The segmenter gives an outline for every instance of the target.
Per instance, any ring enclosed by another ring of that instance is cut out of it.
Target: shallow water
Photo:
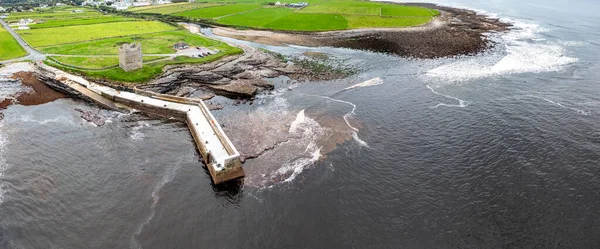
[[[253,104],[213,112],[234,142],[249,148],[255,141],[279,143],[274,148],[244,163],[248,176],[243,186],[212,186],[184,123],[133,114],[125,115],[104,111],[110,122],[99,128],[81,120],[75,108],[94,109],[83,102],[65,99],[37,106],[10,106],[0,124],[0,248],[332,248],[599,248],[600,207],[600,117],[599,76],[600,19],[595,1],[486,1],[460,0],[444,4],[479,9],[515,24],[519,29],[492,37],[500,44],[490,52],[475,56],[430,60],[409,60],[385,55],[345,49],[259,46],[287,54],[299,54],[305,51],[323,51],[343,63],[358,66],[364,71],[349,79],[330,82],[288,83],[281,78],[274,93],[258,97]],[[381,84],[354,85],[381,76]]]

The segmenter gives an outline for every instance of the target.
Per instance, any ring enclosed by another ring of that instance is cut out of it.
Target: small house
[[[175,44],[174,43],[173,47],[175,50],[179,50],[188,49],[189,47],[189,45],[187,43],[183,42],[179,42]]]
[[[278,6],[282,5],[280,1],[277,1],[277,3],[276,1],[274,5]]]

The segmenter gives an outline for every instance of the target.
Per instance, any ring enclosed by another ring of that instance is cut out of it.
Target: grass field
[[[40,51],[50,54],[85,55],[117,55],[119,46],[124,43],[141,42],[142,44],[143,53],[148,54],[170,54],[176,52],[172,47],[176,42],[184,41],[192,46],[198,46],[215,48],[220,49],[226,49],[226,44],[187,32],[183,30],[165,32],[140,35],[135,35],[117,38],[109,38],[98,40],[69,44],[60,45],[40,48]]]
[[[346,15],[345,18],[348,22],[348,28],[358,28],[381,27],[397,27],[414,26],[422,24],[427,22],[431,20],[431,17],[413,17],[409,18],[389,17],[374,17],[366,16],[350,15]]]
[[[323,14],[301,13],[294,13],[278,19],[265,25],[264,27],[273,29],[284,30],[292,30],[315,31],[338,30],[343,29],[347,29],[348,25],[347,20],[343,16],[336,14]]]
[[[72,26],[77,25],[84,25],[115,22],[135,21],[137,20],[133,18],[129,18],[109,16],[105,17],[101,16],[102,17],[98,17],[92,18],[94,17],[80,18],[56,19],[51,19],[46,21],[42,23],[30,25],[31,30],[32,29],[49,28],[56,27]]]
[[[55,56],[50,59],[58,62],[64,66],[68,66],[75,67],[82,69],[92,69],[90,70],[99,69],[105,69],[111,67],[118,67],[119,63],[118,56],[110,57],[74,57],[58,56]],[[143,59],[144,62],[149,62],[158,60],[163,59],[169,57],[157,56],[144,56]]]
[[[20,57],[27,55],[26,51],[25,51],[13,37],[12,35],[1,26],[0,27],[0,60],[5,60],[12,59]]]
[[[216,54],[201,58],[177,57],[173,60],[161,61],[145,64],[143,68],[129,72],[125,72],[119,67],[103,70],[84,70],[58,64],[48,60],[44,61],[49,65],[72,72],[84,74],[91,77],[106,79],[130,83],[142,83],[158,75],[162,72],[162,68],[166,65],[196,63],[206,63],[214,61],[226,56],[243,53],[241,49],[230,47],[232,48]]]
[[[191,33],[182,28],[157,21],[147,21],[142,19],[128,18],[98,12],[92,9],[86,8],[84,13],[72,13],[73,7],[49,8],[40,13],[30,12],[12,16],[16,20],[23,18],[31,18],[40,23],[30,25],[31,30],[18,30],[18,32],[33,48],[50,55],[45,62],[66,70],[83,74],[90,76],[125,82],[142,82],[160,74],[164,65],[187,63],[203,63],[234,54],[243,53],[240,49],[230,46],[225,43]],[[122,43],[141,42],[144,62],[143,68],[132,72],[125,72],[118,67],[118,48]],[[217,54],[202,58],[180,57],[170,59],[175,52],[173,45],[178,42],[185,42],[192,46],[205,47],[220,50]],[[13,40],[9,33],[4,31],[0,35],[0,56],[4,56],[5,49],[16,44],[16,49],[5,50],[12,52],[21,51],[23,54],[6,56],[18,57],[25,54],[19,45]],[[196,7],[209,5],[205,4],[180,4],[175,6],[192,5]],[[4,33],[9,39],[5,42]],[[151,57],[147,54],[158,54]],[[171,12],[174,7],[169,6]],[[167,11],[161,7],[161,11]]]
[[[149,33],[175,30],[178,28],[156,21],[134,21],[130,22],[102,23],[99,24],[69,26],[54,28],[37,29],[27,30],[20,30],[19,33],[29,44],[35,47],[40,47],[60,44],[80,42],[84,41],[100,39],[110,37],[126,36]]]
[[[167,10],[166,14],[198,19],[210,20],[216,23],[240,28],[245,27],[297,31],[316,31],[339,30],[358,28],[394,27],[418,26],[427,23],[435,16],[439,15],[439,11],[420,7],[355,0],[317,0],[309,1],[309,6],[302,8],[290,8],[283,6],[266,5],[264,1],[256,0],[239,1],[233,0],[205,0],[206,4],[220,3],[220,6],[208,7],[197,6],[195,9],[193,4],[177,4],[161,7]],[[194,8],[179,13],[167,13],[184,6],[188,8]]]
[[[267,8],[263,8],[235,15],[225,17],[218,20],[218,23],[232,25],[237,25],[241,23],[248,27],[263,27],[274,20],[290,15],[294,11],[290,9],[280,8],[273,8],[275,9]]]
[[[234,14],[259,8],[263,6],[259,4],[231,4],[229,5],[217,6],[213,7],[203,8],[192,10],[187,11],[175,14],[175,15],[180,16],[199,19],[203,19],[216,18],[221,17],[227,15]]]
[[[145,13],[170,14],[177,13],[195,9],[203,8],[222,5],[218,3],[177,3],[164,6],[166,5],[150,6],[131,9],[132,12]]]

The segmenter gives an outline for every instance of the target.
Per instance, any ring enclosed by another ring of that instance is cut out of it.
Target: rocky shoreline
[[[439,10],[441,15],[425,25],[415,27],[395,28],[357,29],[352,30],[321,32],[282,32],[258,30],[238,30],[230,28],[217,27],[212,29],[214,34],[237,39],[272,45],[281,45],[290,44],[313,47],[326,46],[357,49],[394,54],[404,57],[417,58],[437,58],[480,53],[494,44],[487,39],[485,34],[490,33],[507,31],[511,25],[484,15],[478,15],[475,11],[423,3],[414,4],[406,3],[406,5],[420,6]]]
[[[189,97],[207,100],[217,95],[223,96],[233,99],[240,99],[245,100],[253,98],[259,92],[273,89],[273,84],[265,79],[274,78],[281,76],[286,76],[293,80],[329,80],[342,78],[348,75],[337,73],[313,72],[311,69],[283,59],[281,55],[260,50],[249,46],[237,45],[245,51],[242,55],[231,56],[212,62],[204,64],[192,64],[165,66],[163,73],[147,83],[136,85],[136,88],[163,94],[168,94],[181,97]],[[110,86],[117,89],[131,90],[131,85],[103,80],[93,79],[91,81]]]

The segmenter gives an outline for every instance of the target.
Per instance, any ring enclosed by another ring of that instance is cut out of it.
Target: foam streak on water
[[[538,99],[543,100],[547,102],[551,103],[562,108],[574,111],[582,115],[588,115],[588,113],[586,111],[579,109],[571,107],[566,106],[563,104],[557,101],[555,101],[545,98],[537,96],[531,95],[525,95],[525,96]]]
[[[8,167],[6,163],[5,155],[6,151],[6,147],[8,142],[5,134],[3,121],[0,121],[0,205],[4,202],[4,197],[7,191],[5,183],[3,179],[5,172],[6,171]]]
[[[356,128],[351,125],[348,118],[355,115],[355,110],[357,109],[356,105],[350,102],[329,97],[325,96],[318,96],[332,101],[333,101],[350,105],[352,107],[351,111],[345,114],[344,114],[343,118],[346,123],[353,131],[352,137],[362,146],[369,147],[367,143],[358,137],[358,135],[359,129]]]
[[[441,106],[452,107],[456,107],[463,108],[468,106],[468,102],[452,96],[445,94],[440,93],[436,91],[429,85],[425,86],[432,91],[431,92],[437,95],[441,96],[458,101],[459,103],[458,105],[454,105],[450,104],[440,103],[433,107],[434,108],[440,107]]]
[[[177,172],[181,168],[181,164],[177,163],[174,167],[169,168],[164,174],[161,180],[155,187],[151,194],[151,198],[152,202],[150,209],[150,213],[144,221],[144,222],[140,224],[137,230],[132,237],[132,240],[130,248],[135,249],[140,249],[142,248],[135,237],[140,235],[144,227],[154,218],[155,214],[155,208],[158,203],[160,199],[159,194],[164,185],[172,181]]]

